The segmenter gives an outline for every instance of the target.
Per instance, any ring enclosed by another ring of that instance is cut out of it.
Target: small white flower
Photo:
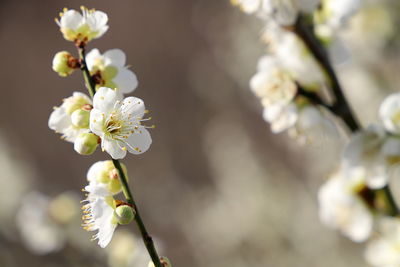
[[[80,41],[85,43],[93,39],[101,37],[108,29],[110,27],[107,25],[108,19],[108,15],[101,11],[91,10],[81,6],[82,14],[77,11],[73,9],[69,10],[65,8],[60,14],[60,20],[56,19],[56,23],[58,24],[63,35],[65,39],[71,41],[76,42]]]
[[[296,95],[297,91],[297,87],[290,75],[282,69],[276,60],[273,56],[264,56],[259,60],[258,67],[258,72],[251,78],[250,83],[250,87],[255,95],[260,98],[261,98],[264,106],[267,107],[275,105],[286,105],[290,103]]]
[[[327,25],[335,29],[341,27],[346,24],[349,19],[354,14],[360,9],[362,2],[361,0],[322,0],[322,12],[326,15]]]
[[[266,107],[264,109],[263,116],[264,120],[271,124],[271,131],[274,133],[280,133],[293,127],[297,121],[298,117],[298,111],[297,107],[293,102],[288,105],[277,105]]]
[[[343,155],[343,164],[346,171],[350,172],[354,169],[363,169],[365,173],[368,186],[373,189],[378,189],[384,187],[388,183],[391,172],[391,169],[394,165],[399,163],[400,153],[399,146],[400,148],[400,139],[394,137],[389,139],[385,134],[384,130],[378,126],[374,125],[369,127],[365,130],[354,135],[345,149]]]
[[[89,112],[92,102],[90,98],[84,94],[79,92],[74,92],[72,96],[67,98],[63,100],[63,104],[59,107],[55,107],[55,110],[51,113],[48,124],[50,129],[62,134],[62,138],[69,142],[74,142],[78,135],[89,131],[88,126],[88,120],[86,124],[81,121],[84,120],[84,116],[76,116],[77,114],[81,115],[81,110]],[[79,117],[81,120],[77,120],[76,117]]]
[[[392,218],[386,217],[379,220],[379,235],[368,243],[365,253],[365,257],[368,263],[373,266],[380,267],[396,267],[400,266],[400,220],[397,218]]]
[[[140,99],[135,97],[128,97],[123,100],[118,96],[117,92],[109,88],[103,87],[96,92],[93,101],[93,108],[90,115],[90,130],[102,139],[101,145],[103,150],[107,151],[114,159],[120,159],[125,157],[127,151],[134,154],[140,154],[148,150],[151,144],[152,140],[146,126],[142,125],[142,122],[149,119],[142,119],[146,111],[145,110],[144,102]]]
[[[338,229],[346,236],[356,242],[362,242],[369,238],[373,224],[373,218],[372,214],[365,204],[360,194],[366,186],[363,172],[353,171],[351,177],[345,175],[340,171],[332,177],[320,188],[318,196],[319,204],[319,212],[321,221],[329,227],[334,229]]]
[[[122,190],[118,172],[111,160],[107,160],[105,161],[100,161],[93,164],[89,169],[87,175],[87,179],[90,184],[101,185],[106,186],[110,194],[114,195],[118,193]],[[125,177],[128,178],[126,169],[125,165],[121,163],[121,165],[125,173]]]
[[[96,83],[96,88],[102,87],[106,87],[114,89],[119,89],[119,92],[126,94],[133,92],[136,88],[138,84],[137,78],[135,74],[125,66],[126,62],[126,58],[125,54],[122,50],[118,49],[112,49],[107,51],[103,54],[100,53],[98,49],[93,49],[87,54],[86,58],[86,62],[89,70],[92,77]]]
[[[396,93],[389,96],[384,100],[380,107],[379,111],[380,117],[383,122],[385,129],[390,132],[394,134],[400,134],[400,93]]]
[[[94,184],[92,183],[85,187],[85,189],[88,193],[87,198],[82,202],[86,203],[82,208],[84,214],[83,217],[84,222],[83,224],[83,228],[88,231],[99,231],[93,236],[93,240],[98,239],[99,246],[103,248],[107,246],[111,240],[114,232],[118,224],[118,220],[115,218],[114,213],[116,206],[115,202],[113,198],[110,193],[105,186],[98,184]]]
[[[284,26],[293,25],[297,18],[299,12],[306,13],[310,13],[316,8],[320,1],[318,0],[231,0],[232,4],[237,5],[245,12],[251,14],[255,13],[261,18],[268,20],[273,20],[279,24]]]

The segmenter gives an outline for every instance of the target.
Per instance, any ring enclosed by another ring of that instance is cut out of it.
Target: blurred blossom
[[[400,218],[390,218],[384,217],[379,220],[378,227],[379,225],[378,232],[374,238],[368,243],[365,253],[366,260],[373,266],[378,267],[395,267],[400,266],[400,255],[399,251],[400,243]]]
[[[365,175],[363,171],[353,170],[351,176],[345,175],[341,169],[329,179],[321,188],[318,195],[320,209],[320,218],[323,223],[332,228],[340,230],[345,235],[355,242],[362,242],[368,239],[371,233],[373,224],[373,218],[371,212],[364,202],[361,196],[362,192],[366,187]]]
[[[31,192],[22,200],[22,204],[18,211],[17,218],[17,225],[20,231],[21,237],[28,249],[37,254],[46,254],[60,250],[64,245],[66,240],[66,236],[58,224],[54,221],[49,212],[50,198],[38,192]],[[60,210],[58,212],[62,213],[64,211]]]
[[[126,230],[120,230],[115,233],[112,241],[108,247],[106,252],[108,259],[108,263],[110,267],[125,267],[146,266],[149,260],[150,259],[142,241],[142,240],[130,232]]]

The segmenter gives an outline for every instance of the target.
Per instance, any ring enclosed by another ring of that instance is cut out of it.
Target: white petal
[[[104,134],[104,127],[105,127],[104,123],[105,113],[101,111],[96,109],[92,109],[90,113],[90,122],[89,127],[91,131],[100,137]]]
[[[138,81],[136,75],[130,70],[124,67],[124,68],[119,69],[117,76],[112,80],[117,84],[118,88],[122,93],[126,94],[130,93],[134,91],[138,85]]]
[[[124,67],[126,60],[126,56],[124,52],[120,49],[111,49],[107,51],[103,54],[103,55],[105,62],[105,64],[106,66],[111,64],[112,65],[119,67]]]
[[[128,148],[127,146],[129,152],[133,154],[140,154],[146,152],[149,148],[152,142],[151,136],[147,129],[143,128],[144,129],[140,129],[140,132],[131,134],[126,141],[129,145]]]
[[[145,111],[145,107],[144,102],[140,98],[134,97],[128,97],[123,100],[121,107],[121,111],[124,117],[130,117],[132,121],[140,120],[144,115]]]
[[[115,224],[111,223],[113,219],[114,214],[112,214],[100,225],[98,234],[97,235],[99,242],[98,240],[98,245],[103,248],[104,248],[108,245],[111,240],[116,227],[117,227],[117,224]]]
[[[83,16],[78,12],[74,10],[68,10],[68,11],[64,13],[62,17],[60,19],[60,24],[62,28],[68,28],[74,30],[75,30],[82,24],[83,20]]]
[[[97,182],[97,178],[99,174],[103,169],[103,168],[105,161],[99,161],[95,163],[89,168],[87,175],[87,180],[90,182]]]
[[[89,53],[88,52],[85,59],[86,59],[87,66],[89,70],[92,70],[94,65],[96,65],[96,62],[100,59],[102,59],[102,55],[101,55],[99,50],[95,48],[96,49],[92,49]]]
[[[97,91],[95,95],[94,94],[93,103],[94,109],[97,109],[103,112],[107,113],[112,110],[114,106],[116,101],[120,100],[120,99],[117,93],[112,89],[106,87],[102,87],[97,90]]]
[[[105,27],[108,21],[108,17],[107,14],[101,11],[96,11],[93,13],[89,15],[87,22],[88,24],[93,31],[98,31],[104,27]]]
[[[48,124],[49,128],[57,132],[62,133],[69,127],[71,126],[71,123],[70,116],[68,115],[63,107],[57,107],[51,114],[49,118]]]
[[[85,187],[85,191],[89,192],[89,193],[94,195],[96,196],[105,197],[110,195],[110,194],[109,190],[105,187],[105,185],[98,183],[91,183]]]
[[[127,152],[121,148],[124,146],[120,146],[118,142],[114,140],[103,140],[102,143],[103,148],[106,152],[110,154],[110,156],[114,159],[121,159],[125,157]]]

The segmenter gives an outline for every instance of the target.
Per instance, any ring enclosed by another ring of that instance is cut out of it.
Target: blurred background
[[[152,130],[153,144],[149,152],[123,160],[128,167],[131,185],[145,222],[162,254],[170,258],[174,266],[211,267],[273,266],[344,267],[365,266],[362,248],[321,225],[318,218],[317,193],[319,187],[336,167],[344,139],[323,139],[302,147],[285,134],[272,135],[261,115],[261,105],[248,89],[248,81],[255,72],[257,60],[266,51],[259,38],[263,24],[255,18],[242,13],[227,0],[105,1],[0,0],[1,83],[0,116],[0,267],[27,266],[100,266],[123,267],[147,266],[149,259],[133,224],[119,227],[109,247],[103,250],[90,240],[91,234],[81,229],[79,201],[85,197],[80,189],[86,185],[86,171],[95,161],[109,158],[99,150],[93,157],[84,157],[75,153],[71,144],[63,141],[46,125],[53,106],[57,106],[74,91],[85,91],[81,74],[77,71],[70,78],[61,78],[50,69],[54,53],[64,50],[76,53],[73,44],[64,40],[54,20],[63,7],[78,9],[81,4],[108,13],[110,29],[103,37],[90,43],[89,48],[96,47],[103,51],[118,47],[126,52],[129,65],[139,78],[139,86],[133,94],[144,99],[157,128]],[[382,99],[391,92],[398,90],[400,61],[400,35],[396,26],[400,20],[400,3],[395,0],[366,1],[363,10],[355,17],[341,36],[350,51],[346,63],[336,67],[352,104],[364,124],[377,121],[377,109]]]

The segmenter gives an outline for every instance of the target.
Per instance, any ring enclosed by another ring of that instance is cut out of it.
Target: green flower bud
[[[89,123],[90,111],[81,109],[78,109],[71,113],[71,121],[74,126],[80,128],[87,128],[89,127]]]
[[[79,134],[74,143],[74,147],[75,151],[82,155],[89,155],[93,153],[96,149],[98,145],[99,137],[96,135],[92,133],[82,133],[80,134]]]
[[[65,51],[61,51],[56,54],[53,59],[52,65],[52,69],[60,75],[60,76],[65,77],[69,75],[77,68],[78,68],[78,60],[73,57],[69,52]]]
[[[172,267],[172,265],[170,261],[167,257],[163,256],[161,256],[160,259],[160,261],[163,266],[164,267]],[[155,267],[154,263],[152,262],[154,261],[150,261],[148,265],[148,267]]]
[[[119,205],[115,210],[115,214],[119,224],[123,225],[128,224],[133,221],[133,220],[135,217],[135,212],[132,207],[131,207],[127,205]]]

